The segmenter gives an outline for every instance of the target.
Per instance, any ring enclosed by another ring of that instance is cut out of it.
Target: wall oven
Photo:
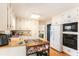
[[[78,22],[72,22],[74,23],[69,23],[63,24],[63,31],[74,32],[78,32]]]
[[[63,34],[63,45],[77,50],[77,35],[73,34]]]

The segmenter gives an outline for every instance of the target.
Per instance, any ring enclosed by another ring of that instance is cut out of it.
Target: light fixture
[[[33,19],[39,19],[40,15],[34,14],[32,14],[31,17]]]

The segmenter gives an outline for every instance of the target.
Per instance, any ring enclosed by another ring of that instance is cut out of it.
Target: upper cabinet
[[[6,30],[7,28],[7,4],[2,3],[1,5],[0,3],[0,30]]]
[[[16,30],[31,30],[37,28],[38,22],[37,20],[28,20],[27,18],[21,17],[17,17],[16,20]]]
[[[34,38],[38,38],[39,36],[39,24],[38,20],[31,20],[26,18],[18,17],[16,19],[16,30],[30,30],[31,32],[31,37]]]
[[[11,30],[15,29],[15,20],[14,16],[12,12],[12,8],[11,10],[10,5],[11,4],[4,3],[0,4],[0,30],[3,31],[7,30]]]
[[[57,15],[59,16],[54,16],[56,17],[52,18],[52,25],[57,25],[62,24],[62,20],[61,15]]]
[[[62,21],[63,23],[76,22],[78,21],[77,18],[79,15],[79,9],[77,8],[73,8],[75,9],[72,9],[64,13],[63,13],[62,17]]]
[[[60,14],[52,18],[52,25],[56,25],[66,23],[74,22],[78,22],[79,20],[78,21],[79,17],[79,8],[74,8],[72,9],[71,9]]]
[[[15,30],[15,19],[14,14],[12,8],[10,4],[8,4],[7,9],[7,18],[8,16],[7,21],[7,25],[8,25],[7,29],[10,30]]]
[[[27,29],[28,31],[28,20],[25,19],[21,17],[17,17],[16,20],[16,30],[26,30]]]

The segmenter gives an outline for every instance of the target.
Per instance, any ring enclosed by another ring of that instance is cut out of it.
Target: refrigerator
[[[62,45],[63,47],[62,42],[62,30],[61,25],[51,25],[50,36],[50,47],[51,47],[60,52],[62,52]]]

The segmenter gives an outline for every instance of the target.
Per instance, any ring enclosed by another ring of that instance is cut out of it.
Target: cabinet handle
[[[7,27],[8,29],[8,24]]]
[[[10,27],[11,29],[11,24]]]
[[[7,23],[7,29],[9,27]]]

